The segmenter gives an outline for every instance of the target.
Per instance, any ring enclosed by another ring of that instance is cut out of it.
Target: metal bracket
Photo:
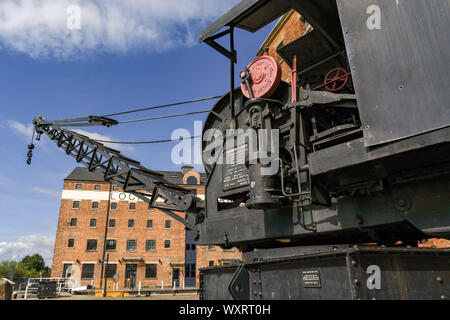
[[[249,273],[244,264],[240,264],[236,270],[228,287],[228,289],[232,297],[236,300],[249,300],[250,298],[249,277]]]

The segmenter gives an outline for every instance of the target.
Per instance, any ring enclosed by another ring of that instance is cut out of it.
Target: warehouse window
[[[92,209],[98,209],[98,202],[94,201],[93,203],[92,201]]]
[[[214,260],[210,260],[209,263],[209,267],[213,267],[214,265]]]
[[[74,201],[73,203],[73,207],[74,209],[78,209],[79,207],[79,201]]]
[[[136,203],[130,203],[129,206],[130,211],[131,210],[135,210],[136,208]]]
[[[191,264],[190,271],[190,277],[196,277],[196,264]]]
[[[157,264],[146,264],[145,278],[156,278],[157,274]]]
[[[172,242],[168,239],[164,241],[164,248],[170,248],[170,242]]]
[[[74,247],[74,243],[75,239],[71,238],[72,239],[68,239],[68,248],[73,248]]]
[[[215,245],[208,245],[208,251],[215,251],[216,248]]]
[[[72,218],[70,222],[70,227],[76,227],[77,225],[77,218]]]
[[[128,228],[134,228],[134,219],[129,219],[128,222]]]
[[[194,176],[189,176],[187,179],[187,184],[190,185],[194,185],[198,184],[198,181],[196,177]]]
[[[86,251],[96,251],[97,249],[97,240],[95,239],[89,239],[88,238],[87,243]]]
[[[111,228],[115,228],[115,221],[117,220],[113,219],[110,219],[109,222],[109,227]]]
[[[82,266],[82,270],[81,279],[92,279],[94,276],[94,270],[95,264],[83,264]]]
[[[107,264],[105,267],[105,278],[113,278],[113,277],[117,272],[117,264],[113,263],[115,264]]]
[[[113,186],[112,190],[114,191],[118,191],[118,186]]]
[[[117,240],[107,240],[106,246],[106,250],[109,251],[116,251],[116,248]]]
[[[171,221],[169,220],[165,220],[165,227],[166,229],[170,229],[171,227]]]
[[[146,251],[156,251],[156,240],[146,240]]]
[[[150,229],[153,227],[153,220],[147,220],[147,228]]]
[[[137,249],[137,240],[127,240],[127,244],[126,249],[128,251],[136,251]]]
[[[90,220],[90,227],[92,228],[96,227],[96,222],[97,220],[93,218],[91,219]]]
[[[94,190],[98,190],[96,191],[100,190],[100,185],[95,185],[94,188]]]
[[[116,210],[117,208],[117,202],[112,202],[111,204],[111,208],[112,210]]]
[[[63,268],[62,277],[65,278],[69,278],[71,276],[72,270],[72,264],[70,263],[65,263],[64,265],[63,263]]]
[[[82,189],[82,184],[76,184],[76,185],[75,189],[80,190],[78,189]]]

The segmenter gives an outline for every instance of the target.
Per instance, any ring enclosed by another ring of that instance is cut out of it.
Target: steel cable
[[[210,97],[204,98],[185,101],[174,103],[156,106],[137,109],[121,112],[104,115],[101,117],[108,117],[121,115],[139,112],[163,108],[180,105],[210,100],[221,98],[223,96],[213,96],[215,97]]]
[[[113,141],[101,140],[93,139],[94,141],[102,143],[119,144],[150,144],[157,143],[172,142],[186,140],[198,138],[202,137],[200,136],[191,136],[189,137],[181,137],[178,139],[166,139],[162,140],[144,141]]]
[[[210,110],[202,110],[204,111],[186,112],[188,113],[175,114],[159,116],[146,118],[136,119],[131,120],[119,121],[118,124],[122,124],[139,122],[146,121],[162,119],[168,118],[179,117],[189,115],[205,113],[210,113]]]

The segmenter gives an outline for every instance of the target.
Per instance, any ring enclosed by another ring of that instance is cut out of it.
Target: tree
[[[11,275],[11,271],[14,267],[14,276],[12,277],[16,278],[25,277],[28,270],[27,270],[26,266],[22,264],[15,261],[3,261],[1,262],[0,263],[0,278],[4,277],[9,279]]]
[[[31,256],[28,255],[23,258],[21,262],[23,264],[27,267],[28,270],[32,270],[33,269],[38,272],[44,270],[45,266],[45,262],[41,255],[37,254],[35,254]]]
[[[39,278],[40,276],[45,277],[50,277],[51,269],[45,266],[45,262],[41,255],[37,254],[31,255],[33,256],[28,255],[23,258],[21,262],[11,261],[4,261],[0,262],[0,278],[10,278],[12,269],[14,269],[14,278]]]
[[[0,278],[10,278],[10,275],[12,268],[17,266],[17,262],[13,261],[2,261],[0,264]]]

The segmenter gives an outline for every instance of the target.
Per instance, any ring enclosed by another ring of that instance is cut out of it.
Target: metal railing
[[[59,278],[55,277],[51,278],[29,278],[25,285],[23,289],[21,284],[18,289],[13,292],[13,295],[17,296],[23,293],[23,298],[26,299],[28,298],[30,294],[37,294],[39,289],[40,282],[47,281],[52,282],[56,282],[56,287],[57,293],[56,291],[57,296],[60,296],[62,292],[71,292],[72,288],[72,283],[73,279],[69,278]]]

